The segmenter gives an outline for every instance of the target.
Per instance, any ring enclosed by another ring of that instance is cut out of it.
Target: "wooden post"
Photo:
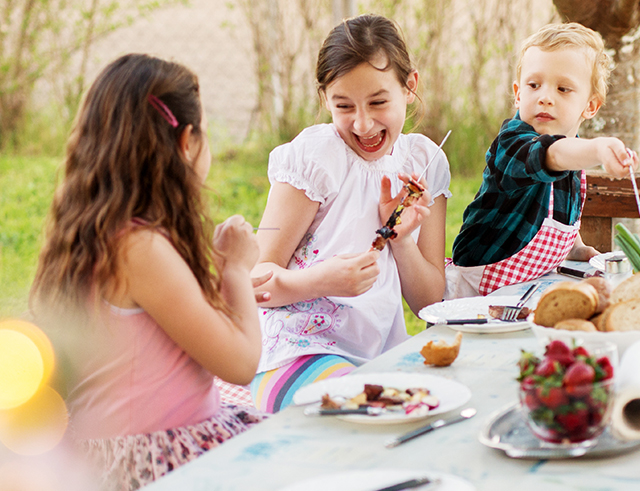
[[[613,248],[613,218],[640,218],[631,181],[627,178],[614,178],[600,170],[588,170],[587,175],[587,194],[582,216],[581,236],[585,244],[592,246],[602,252],[610,252]]]

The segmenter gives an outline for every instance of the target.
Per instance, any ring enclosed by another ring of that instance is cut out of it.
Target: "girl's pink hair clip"
[[[177,128],[178,122],[176,118],[169,108],[157,97],[152,94],[148,94],[148,101],[160,114],[173,128]]]

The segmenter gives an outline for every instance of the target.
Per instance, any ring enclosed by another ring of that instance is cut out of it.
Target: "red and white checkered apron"
[[[549,206],[549,213],[538,232],[530,242],[521,250],[512,256],[498,262],[485,266],[478,289],[481,295],[487,295],[501,287],[535,279],[553,270],[567,257],[573,246],[580,229],[580,219],[572,226],[564,225],[553,219],[553,191],[552,189]],[[586,193],[586,173],[583,169],[581,176],[581,199],[583,206]]]

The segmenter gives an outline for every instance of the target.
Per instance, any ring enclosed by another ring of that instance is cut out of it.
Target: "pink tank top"
[[[77,438],[108,438],[125,435],[148,433],[198,423],[214,415],[220,407],[220,397],[212,375],[187,355],[143,309],[122,309],[105,304],[103,317],[105,324],[89,344],[97,348],[82,351],[76,373],[78,381],[69,395],[67,403],[71,414],[71,424]]]

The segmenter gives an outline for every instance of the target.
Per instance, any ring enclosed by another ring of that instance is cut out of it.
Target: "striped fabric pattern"
[[[291,363],[280,368],[258,374],[251,383],[251,393],[255,406],[263,412],[272,413],[278,412],[291,404],[296,391],[302,387],[320,380],[339,377],[347,374],[357,367],[344,358],[334,355],[321,354],[319,355],[307,355],[299,358]]]

